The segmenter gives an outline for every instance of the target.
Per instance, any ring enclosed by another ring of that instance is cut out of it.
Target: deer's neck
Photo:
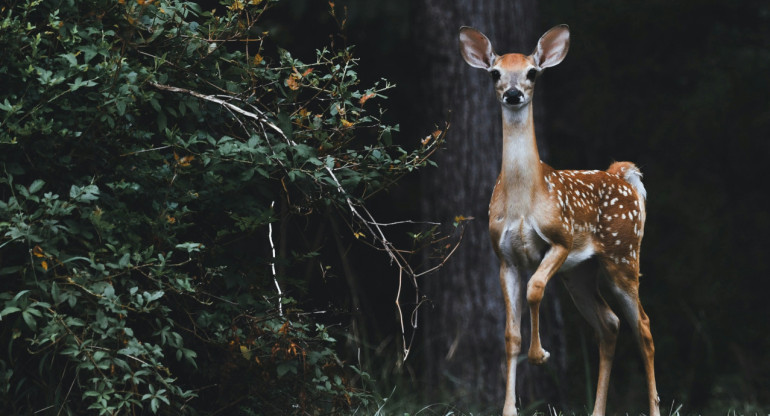
[[[538,195],[546,191],[535,135],[532,108],[532,103],[520,109],[513,109],[503,106],[502,110],[503,132],[503,156],[500,180],[506,196],[506,207],[509,214],[524,215],[532,209]]]

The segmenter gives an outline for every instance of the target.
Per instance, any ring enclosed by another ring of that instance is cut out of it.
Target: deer
[[[517,361],[521,348],[521,317],[525,299],[529,308],[531,333],[528,360],[535,365],[545,364],[550,355],[541,345],[539,329],[539,308],[547,284],[557,271],[560,275],[579,312],[594,330],[599,346],[599,368],[593,416],[605,415],[608,386],[620,321],[603,297],[603,293],[614,298],[621,313],[630,325],[640,349],[646,375],[650,416],[660,416],[654,369],[654,346],[649,320],[639,299],[639,257],[646,216],[646,193],[640,169],[632,162],[614,162],[605,170],[556,170],[539,159],[532,106],[535,83],[544,70],[562,62],[569,50],[570,34],[568,25],[557,25],[543,34],[530,56],[517,53],[497,55],[487,37],[476,29],[464,26],[459,29],[460,52],[466,63],[489,72],[502,110],[502,166],[489,203],[489,231],[493,247],[500,264],[499,276],[505,304],[505,330],[506,386],[503,416],[517,416],[515,388]]]

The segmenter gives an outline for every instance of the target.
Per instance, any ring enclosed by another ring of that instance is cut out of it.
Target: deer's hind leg
[[[607,394],[611,370],[619,327],[619,320],[601,295],[598,286],[598,270],[596,262],[586,262],[564,275],[563,280],[578,310],[594,330],[599,344],[599,371],[594,408],[592,416],[601,416],[605,415]]]
[[[640,350],[646,374],[648,391],[648,397],[651,416],[659,416],[659,399],[656,387],[654,364],[654,357],[655,349],[650,327],[650,321],[643,308],[639,296],[639,271],[627,265],[608,264],[605,268],[609,276],[609,282],[613,293],[620,307],[622,314],[629,324],[636,339]]]

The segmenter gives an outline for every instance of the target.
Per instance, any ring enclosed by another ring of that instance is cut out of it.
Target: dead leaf
[[[363,106],[365,102],[371,98],[375,97],[377,95],[374,93],[368,93],[361,97],[359,101],[359,104]]]
[[[178,165],[184,167],[190,166],[190,163],[194,160],[194,156],[190,155],[182,157],[180,157],[175,151],[174,153],[174,158]]]
[[[300,86],[298,81],[301,76],[301,75],[294,73],[289,76],[286,81],[286,85],[292,90],[298,90]]]
[[[244,7],[243,3],[239,0],[235,0],[229,7],[228,5],[228,9],[233,10],[242,10],[245,8]]]

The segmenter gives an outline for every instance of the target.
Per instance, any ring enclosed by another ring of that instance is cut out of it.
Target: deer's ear
[[[477,68],[488,69],[493,65],[497,56],[494,52],[488,38],[482,33],[475,29],[464,26],[460,28],[459,34],[460,50],[465,61],[470,65]]]
[[[532,55],[537,66],[543,69],[554,66],[558,64],[565,58],[569,48],[570,39],[569,28],[567,25],[558,25],[546,32],[540,39],[535,50]]]

